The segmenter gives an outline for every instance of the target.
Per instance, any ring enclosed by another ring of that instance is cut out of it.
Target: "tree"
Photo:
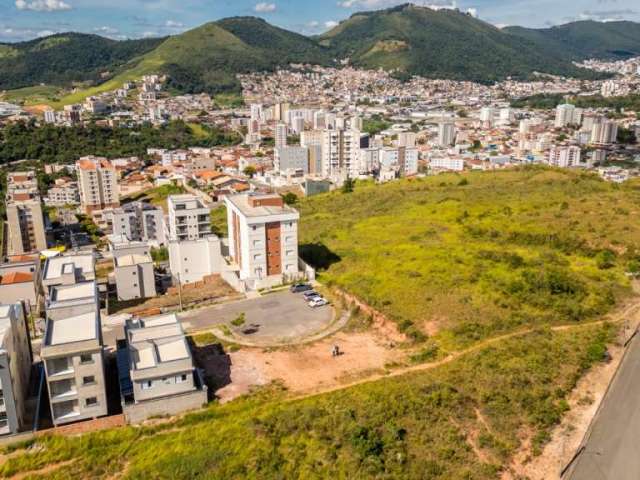
[[[297,203],[298,199],[297,195],[296,194],[292,192],[288,192],[282,196],[284,203],[288,205],[293,205]]]
[[[355,180],[350,178],[351,177],[347,177],[342,187],[342,192],[346,194],[348,193],[352,193],[354,191],[355,185]]]
[[[635,131],[631,129],[623,128],[625,127],[619,127],[617,135],[617,139],[618,143],[624,144],[628,144],[628,145],[637,143],[637,139]]]
[[[244,175],[248,176],[249,178],[253,178],[257,172],[256,168],[254,166],[250,165],[249,164],[243,171]]]

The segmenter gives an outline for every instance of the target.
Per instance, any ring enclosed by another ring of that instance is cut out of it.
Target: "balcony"
[[[51,381],[49,384],[51,401],[54,402],[69,400],[77,395],[77,391],[74,379],[67,379],[65,380],[55,381]]]
[[[66,358],[50,360],[47,363],[47,374],[49,378],[59,376],[69,375],[74,373],[74,369],[72,364]]]

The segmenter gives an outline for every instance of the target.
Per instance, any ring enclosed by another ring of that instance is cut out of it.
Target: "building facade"
[[[195,240],[206,237],[211,233],[210,218],[210,210],[199,198],[193,195],[184,194],[186,195],[171,195],[168,199],[168,227],[171,240]]]
[[[97,210],[102,210],[106,208],[114,208],[119,206],[119,197],[117,173],[115,167],[105,158],[89,156],[80,159],[76,164],[78,175],[78,183],[81,206],[86,213],[90,213]]]

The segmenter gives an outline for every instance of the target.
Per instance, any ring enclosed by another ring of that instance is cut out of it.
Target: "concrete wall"
[[[174,415],[188,411],[202,408],[208,402],[206,386],[203,390],[198,390],[188,393],[135,404],[123,405],[123,412],[128,423],[139,423],[151,417],[155,416]]]
[[[173,241],[169,242],[169,255],[170,267],[172,275],[182,283],[190,283],[200,281],[205,277],[214,274],[220,274],[224,263],[221,252],[221,244],[219,238],[212,236],[203,239],[188,241]]]
[[[17,283],[4,285],[0,285],[0,304],[11,304],[22,301],[26,303],[29,311],[37,306],[37,296],[34,283],[32,282],[26,282],[22,283]]]
[[[141,402],[158,399],[165,399],[170,396],[188,393],[195,390],[194,373],[191,360],[190,358],[186,363],[187,370],[180,372],[167,375],[162,378],[157,378],[137,379],[133,380],[133,387],[134,397],[137,402]],[[153,386],[150,388],[145,389],[141,386],[148,381],[151,381]],[[186,377],[184,381],[177,383],[176,380],[184,375]]]
[[[119,300],[129,300],[139,298],[147,298],[156,296],[155,281],[153,263],[145,263],[136,265],[116,267],[115,272],[117,295]]]

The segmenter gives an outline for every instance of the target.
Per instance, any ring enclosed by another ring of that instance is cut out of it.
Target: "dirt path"
[[[319,388],[296,397],[295,398],[326,393],[344,389],[363,384],[373,382],[386,378],[401,376],[409,373],[429,370],[450,363],[459,358],[483,349],[489,346],[503,342],[512,338],[520,337],[531,333],[536,330],[532,328],[528,328],[522,330],[487,339],[477,343],[466,349],[451,353],[446,357],[438,361],[429,363],[419,364],[407,367],[399,368],[387,373],[377,374],[350,382],[338,385],[334,385],[328,388]],[[562,331],[575,330],[603,324],[607,322],[613,324],[620,323],[631,314],[640,309],[640,299],[636,299],[631,303],[623,308],[621,311],[601,320],[576,324],[563,325],[551,327],[551,331]]]

